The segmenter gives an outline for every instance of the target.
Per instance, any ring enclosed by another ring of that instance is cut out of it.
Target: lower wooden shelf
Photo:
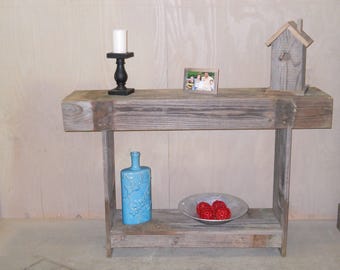
[[[111,244],[112,248],[121,247],[275,247],[280,248],[282,243],[282,238],[283,230],[279,222],[275,216],[271,208],[261,208],[259,209],[251,208],[247,214],[240,218],[231,222],[219,225],[207,225],[200,223],[185,216],[175,209],[157,210],[153,210],[152,215],[152,221],[143,224],[135,225],[122,225],[121,210],[116,210],[112,229],[111,230]]]

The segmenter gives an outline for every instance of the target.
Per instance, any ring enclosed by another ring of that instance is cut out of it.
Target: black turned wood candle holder
[[[126,53],[107,53],[107,58],[115,58],[116,60],[117,67],[114,76],[114,78],[117,84],[117,87],[113,89],[108,91],[109,96],[110,95],[128,95],[134,92],[134,88],[126,88],[125,84],[128,78],[128,75],[124,67],[125,61],[125,59],[135,56],[133,52],[128,52]]]

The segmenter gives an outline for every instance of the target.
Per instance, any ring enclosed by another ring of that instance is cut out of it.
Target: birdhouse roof
[[[301,32],[298,28],[297,24],[293,21],[290,21],[285,24],[275,33],[267,40],[266,44],[267,46],[271,46],[271,45],[285,30],[289,30],[293,35],[296,39],[297,39],[306,47],[310,46],[313,42],[313,41],[302,29]]]

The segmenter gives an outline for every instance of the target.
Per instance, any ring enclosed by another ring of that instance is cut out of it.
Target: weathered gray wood
[[[123,225],[121,221],[121,213],[116,214],[116,224],[111,233],[112,247],[281,247],[282,230],[278,221],[274,215],[272,209],[249,209],[249,212],[244,216],[229,223],[218,225],[206,225],[193,220],[178,212],[178,210],[153,210],[153,217],[151,222],[132,226]]]
[[[300,129],[319,128],[332,128],[333,101],[333,99],[327,95],[316,95],[315,88],[309,88],[304,96],[297,96],[294,100],[296,107],[296,112],[295,117],[294,124],[292,128]]]
[[[286,256],[289,198],[289,183],[292,128],[331,128],[333,99],[317,88],[311,88],[303,97],[281,91],[260,88],[256,89],[221,89],[218,96],[185,95],[182,90],[144,90],[127,97],[107,95],[106,91],[76,91],[64,99],[62,105],[65,131],[103,131],[104,167],[105,208],[107,243],[107,256],[111,255],[113,247],[280,247],[282,256]],[[244,217],[223,225],[209,226],[198,223],[173,210],[153,211],[153,219],[149,223],[133,226],[127,226],[122,224],[120,215],[116,215],[114,180],[114,153],[113,130],[169,130],[208,129],[276,129],[276,136],[273,199],[273,209],[251,209]]]
[[[338,207],[337,222],[337,228],[340,232],[340,204],[339,202]]]
[[[289,123],[281,119],[283,114],[288,118],[295,113],[295,121],[292,128],[330,128],[332,121],[332,98],[317,88],[311,88],[305,96],[297,96],[288,93],[284,94],[280,91],[273,91],[263,88],[249,89],[220,89],[218,96],[194,95],[186,94],[181,90],[138,90],[133,94],[127,97],[117,96],[109,96],[106,91],[76,91],[64,99],[62,103],[64,125],[65,131],[91,131],[114,130],[120,131],[131,130],[164,130],[217,129],[268,129],[285,128]]]
[[[283,233],[282,234],[282,238],[281,255],[286,256],[287,238],[288,223],[289,201],[290,172],[291,153],[292,133],[292,128],[287,128],[285,129],[277,129],[275,139],[275,148],[274,171],[273,200],[273,210],[275,215],[279,221],[281,225]]]
[[[300,19],[296,24],[294,21],[290,21],[285,24],[267,40],[266,43],[267,46],[271,46],[274,41],[284,32],[287,30],[289,30],[291,34],[303,44],[306,48],[310,46],[313,42],[312,38],[306,33],[303,31],[302,26],[302,20]]]
[[[303,94],[305,89],[305,76],[306,54],[306,47],[287,29],[272,43],[271,54],[271,79],[270,83],[271,89],[280,90],[284,90],[297,91]]]
[[[105,215],[106,237],[106,245],[107,255],[109,258],[112,254],[110,231],[113,226],[114,219],[114,215],[116,210],[115,189],[115,185],[114,154],[114,136],[113,131],[103,131],[102,134],[103,153],[103,157],[104,165],[103,163],[104,173],[104,188],[105,210]]]
[[[271,84],[270,82],[271,89],[290,91],[298,95],[304,95],[308,88],[305,84],[306,60],[306,48],[311,45],[313,41],[303,30],[303,23],[301,18],[297,23],[290,21],[285,24],[275,33],[272,36],[266,43],[267,46],[272,46],[271,51]]]

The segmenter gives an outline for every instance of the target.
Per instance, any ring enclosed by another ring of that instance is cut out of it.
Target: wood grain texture
[[[308,36],[308,34],[303,31],[303,20],[298,18],[297,22],[291,21],[290,21],[285,24],[276,32],[266,41],[266,45],[268,46],[272,45],[273,42],[283,33],[288,30],[297,40],[306,47],[306,48],[310,46],[313,42],[312,38]]]
[[[282,238],[281,255],[286,257],[287,241],[288,226],[289,204],[290,173],[291,167],[291,156],[292,134],[292,130],[290,127],[285,129],[276,129],[275,146],[274,169],[273,204],[273,210],[276,217],[279,221],[281,225],[283,231]]]
[[[306,47],[297,39],[292,34],[289,30],[285,30],[273,43],[271,46],[271,76],[270,85],[272,89],[279,90],[285,90],[302,92],[305,88],[305,80],[306,58]]]
[[[255,89],[220,89],[218,96],[204,96],[187,94],[180,90],[141,90],[127,97],[111,96],[107,95],[105,91],[76,91],[64,99],[62,105],[65,131],[90,131],[113,130],[119,131],[134,130],[163,130],[246,129],[269,129],[284,128],[291,124],[294,128],[330,128],[332,119],[332,99],[320,90],[312,88],[307,98],[287,95],[273,91],[267,91],[263,88]],[[294,114],[296,122],[291,122]],[[82,118],[85,126],[81,126]]]
[[[153,210],[153,218],[151,222],[132,226],[123,225],[121,221],[121,214],[117,214],[117,226],[112,229],[111,235],[112,247],[215,247],[280,247],[282,230],[271,209],[250,209],[246,215],[241,218],[225,224],[212,226],[208,226],[193,220],[178,212],[178,210]]]
[[[338,58],[340,38],[337,34],[340,21],[338,0],[314,1],[307,9],[305,1],[286,0],[281,5],[274,1],[185,0],[171,1],[147,0],[78,1],[40,0],[34,1],[2,0],[0,7],[1,32],[3,37],[0,47],[1,84],[0,113],[1,125],[0,146],[0,215],[4,218],[73,218],[80,215],[84,218],[104,218],[103,195],[101,133],[64,133],[59,101],[73,89],[111,89],[114,83],[114,63],[105,57],[106,53],[112,50],[112,29],[119,27],[128,30],[129,47],[136,55],[125,64],[129,77],[127,86],[141,89],[180,88],[183,80],[183,66],[190,65],[199,67],[212,66],[220,68],[220,88],[268,87],[270,79],[270,49],[263,44],[265,40],[288,19],[285,15],[301,11],[300,17],[304,18],[306,32],[314,36],[315,42],[308,51],[306,83],[319,86],[334,97],[334,128],[330,130],[294,130],[293,164],[290,217],[294,219],[334,219],[340,191],[339,179],[340,147],[339,133],[340,121],[339,113],[340,81],[336,79],[340,68]],[[150,164],[156,174],[154,201],[156,207],[168,208],[176,206],[180,197],[172,196],[163,200],[165,180],[170,177],[172,186],[182,188],[174,179],[183,172],[170,161],[182,157],[176,163],[187,169],[187,189],[180,194],[190,194],[190,186],[196,183],[196,173],[190,172],[191,162],[181,151],[186,151],[187,139],[193,140],[192,146],[198,136],[198,146],[213,140],[213,149],[208,153],[218,162],[209,162],[208,174],[211,178],[205,186],[200,186],[206,191],[232,185],[236,191],[254,207],[271,207],[271,194],[266,198],[261,194],[249,193],[242,179],[252,179],[252,185],[271,188],[273,132],[269,130],[261,131],[198,131],[189,138],[182,132],[157,131],[154,137],[143,131],[115,136],[117,172],[130,163],[125,160],[131,147],[140,147],[146,164]],[[248,146],[254,145],[253,158],[248,160],[264,173],[258,173],[238,161],[246,154],[245,139]],[[179,138],[180,145],[174,145],[173,140],[167,141],[175,132]],[[197,165],[202,168],[207,160],[201,159]],[[266,139],[272,147],[258,147],[266,144]],[[227,154],[228,163],[222,162]]]
[[[168,211],[163,212],[166,217],[157,217],[150,223],[141,226],[140,232],[134,230],[131,238],[131,233],[122,235],[111,233],[111,242],[109,246],[110,238],[109,227],[114,232],[122,222],[113,222],[115,210],[116,212],[114,185],[114,157],[113,130],[135,130],[138,123],[143,130],[162,130],[164,126],[169,130],[204,129],[263,129],[263,121],[250,123],[252,118],[258,117],[272,123],[265,128],[276,128],[275,149],[273,199],[273,211],[282,228],[280,247],[282,256],[286,256],[288,223],[290,162],[292,135],[292,129],[298,108],[292,96],[285,94],[274,95],[275,91],[267,91],[263,89],[246,89],[242,91],[232,90],[222,91],[219,95],[204,99],[202,96],[186,94],[177,90],[149,91],[145,90],[138,94],[127,97],[111,97],[101,91],[91,91],[75,92],[64,100],[79,101],[83,102],[86,98],[93,106],[93,121],[95,130],[105,127],[109,130],[103,132],[105,201],[107,248],[107,256],[111,255],[112,251],[111,247],[117,247],[116,242],[123,241],[127,246],[136,247],[180,246],[198,247],[203,246],[212,246],[263,247],[272,246],[271,237],[267,238],[257,234],[251,233],[247,230],[240,232],[240,228],[251,226],[252,220],[240,224],[235,231],[225,231],[216,235],[209,233],[198,232],[191,226],[182,232],[182,222],[178,232],[167,230],[178,227],[166,224],[164,229],[162,219],[167,219]],[[77,122],[81,121],[78,116],[82,109],[70,110],[68,105],[66,111],[76,112]],[[225,120],[235,120],[234,126],[224,125]],[[192,120],[198,118],[202,121],[198,125],[192,125]],[[314,94],[322,96],[323,92],[318,89]],[[211,120],[219,121],[220,127],[218,128]],[[129,242],[124,241],[128,236]],[[266,225],[265,218],[261,217]],[[65,114],[68,118],[71,114]],[[178,125],[178,120],[182,120]]]
[[[104,187],[105,211],[105,219],[106,237],[107,237],[106,241],[106,245],[107,257],[111,256],[112,252],[110,240],[110,231],[113,225],[116,208],[115,183],[115,174],[114,151],[114,136],[113,131],[102,131],[103,156],[103,165],[104,173],[103,171]]]
[[[168,65],[167,76],[167,88],[180,88],[183,84],[183,75],[184,68],[189,67],[211,68],[216,67],[217,53],[218,24],[216,22],[216,14],[218,7],[215,0],[197,0],[193,2],[187,1],[166,1],[164,22],[166,26],[167,58]]]
[[[257,207],[271,207],[272,203],[272,194],[267,192],[272,190],[274,141],[273,130],[248,130],[240,132],[236,130],[208,130],[206,131],[190,131],[170,132],[169,141],[172,145],[171,154],[169,157],[170,179],[170,206],[167,208],[177,208],[180,200],[192,194],[207,192],[219,192],[231,194],[245,199],[248,204]],[[256,190],[256,192],[248,192],[251,190]]]
[[[338,207],[337,222],[337,228],[340,232],[340,204],[339,202]]]

